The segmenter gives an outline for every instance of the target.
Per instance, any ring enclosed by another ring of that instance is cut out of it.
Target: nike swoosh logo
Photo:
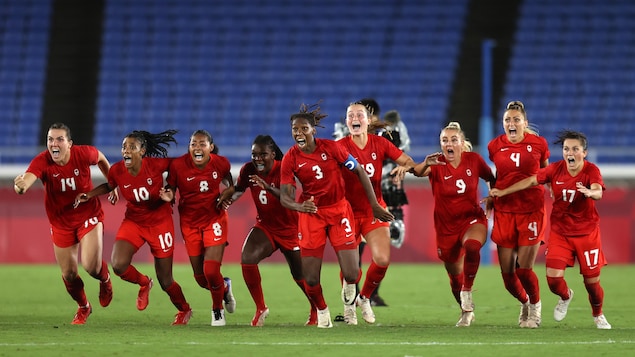
[[[130,187],[132,185],[130,184],[122,186],[126,189]]]
[[[589,269],[593,270],[594,269],[598,268],[597,264],[596,266],[589,267]]]
[[[215,236],[214,241],[219,241],[223,238],[219,237],[216,237]]]
[[[53,174],[53,177],[57,177],[61,175],[59,173],[57,174]]]
[[[564,184],[564,182],[556,181],[555,183],[558,185]]]
[[[195,177],[187,177],[186,179],[187,181],[191,181],[195,179]]]
[[[299,169],[300,168],[307,164],[306,161],[305,163],[299,164],[298,165]]]
[[[533,241],[531,240],[535,240],[538,238],[536,237],[529,237],[528,240]]]
[[[448,176],[444,176],[444,179],[447,180],[450,178],[452,178],[452,175]]]
[[[505,151],[509,150],[509,148],[501,148],[500,151]]]
[[[346,236],[347,238],[352,236],[354,234],[352,233],[347,233]]]

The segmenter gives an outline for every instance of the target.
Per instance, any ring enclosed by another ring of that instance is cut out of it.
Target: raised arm
[[[14,188],[15,192],[19,194],[23,194],[37,181],[37,177],[33,173],[29,172],[24,173],[19,175],[14,179]]]

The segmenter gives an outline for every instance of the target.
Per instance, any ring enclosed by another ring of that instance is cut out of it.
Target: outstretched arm
[[[426,156],[426,158],[420,163],[415,166],[413,170],[413,173],[415,176],[422,177],[428,176],[430,173],[430,166],[437,165],[446,165],[446,163],[438,160],[444,154],[440,152],[437,152]]]
[[[317,212],[317,207],[314,202],[314,197],[312,196],[309,200],[299,203],[295,201],[295,187],[290,184],[282,184],[280,190],[280,201],[283,206],[288,209],[306,213],[313,213]]]
[[[14,180],[14,188],[15,192],[19,194],[23,194],[37,181],[37,177],[31,172],[27,172],[17,176]]]
[[[494,188],[490,190],[490,195],[494,197],[500,197],[522,190],[539,184],[536,175],[533,175],[517,182],[508,187],[504,189],[500,189]]]
[[[114,189],[109,186],[108,182],[105,182],[87,193],[81,193],[77,195],[74,204],[75,209],[80,203],[86,202],[90,199],[96,196],[102,195],[110,192]]]

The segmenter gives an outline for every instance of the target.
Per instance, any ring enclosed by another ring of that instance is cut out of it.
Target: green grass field
[[[210,294],[197,286],[187,265],[175,265],[175,275],[194,310],[194,315],[188,326],[170,326],[176,311],[158,285],[152,290],[148,309],[140,313],[134,306],[138,287],[113,277],[114,299],[107,309],[98,304],[98,284],[84,272],[87,294],[95,309],[85,326],[69,325],[77,307],[66,293],[57,266],[0,265],[0,355],[77,356],[115,355],[120,356],[208,355],[269,356],[327,355],[332,356],[537,356],[543,355],[589,356],[630,355],[635,349],[635,310],[632,297],[635,266],[608,266],[602,272],[602,284],[605,290],[604,312],[613,330],[596,330],[585,290],[576,268],[566,272],[569,285],[576,293],[566,319],[558,324],[552,319],[552,311],[558,298],[547,289],[543,266],[536,269],[540,277],[543,308],[543,323],[539,329],[531,330],[517,328],[519,305],[504,289],[497,266],[482,266],[477,277],[474,294],[476,320],[470,328],[455,328],[461,310],[450,295],[447,275],[441,265],[392,264],[380,290],[389,307],[375,307],[377,324],[365,325],[358,310],[360,325],[350,326],[335,322],[332,330],[303,326],[309,310],[306,300],[292,280],[286,266],[278,264],[261,264],[265,296],[271,312],[263,328],[249,326],[255,307],[242,279],[239,265],[223,265],[223,273],[232,278],[237,304],[236,313],[226,315],[228,327],[210,327]],[[342,311],[337,268],[329,264],[323,268],[323,288],[333,318]],[[139,265],[139,270],[153,276],[153,266]]]

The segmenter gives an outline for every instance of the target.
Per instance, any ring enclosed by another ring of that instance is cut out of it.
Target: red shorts
[[[454,235],[437,235],[436,239],[437,247],[437,253],[440,260],[447,263],[455,263],[463,256],[464,252],[462,244],[463,238],[469,228],[476,224],[480,224],[487,227],[487,218],[483,217],[475,218],[470,221],[465,223],[459,233]]]
[[[531,246],[544,243],[544,236],[546,217],[546,213],[544,209],[529,213],[517,213],[501,212],[494,210],[494,223],[491,235],[492,241],[501,247],[514,249],[520,246]]]
[[[287,251],[296,251],[300,250],[298,236],[297,231],[292,231],[285,235],[278,234],[271,231],[266,228],[258,223],[253,227],[262,230],[271,243],[274,249],[279,249]]]
[[[602,267],[607,264],[602,248],[600,230],[597,226],[596,229],[586,236],[567,237],[553,231],[551,231],[547,247],[546,260],[553,259],[562,261],[566,263],[568,267],[573,267],[576,257],[580,266],[580,274],[585,275],[597,275]]]
[[[167,258],[173,256],[174,246],[174,240],[175,234],[172,216],[156,223],[155,225],[147,227],[138,225],[130,220],[124,219],[116,235],[116,240],[126,240],[138,249],[147,242],[150,248],[152,255],[156,258]]]
[[[71,230],[56,227],[51,224],[51,237],[55,246],[62,248],[66,248],[79,243],[83,237],[97,227],[98,223],[102,223],[102,230],[103,228],[104,213],[100,209],[96,216],[88,218],[81,226]]]
[[[199,256],[204,254],[205,248],[213,246],[225,245],[227,243],[228,231],[228,223],[227,214],[223,214],[215,220],[210,222],[207,226],[199,228],[181,226],[181,231],[185,244],[188,256]]]
[[[375,218],[376,217],[355,217],[356,236],[358,237],[358,245],[361,241],[361,236],[366,236],[370,232],[378,228],[383,227],[390,227],[390,222],[385,222]]]
[[[342,250],[350,250],[358,248],[358,242],[355,236],[355,223],[352,210],[349,202],[345,198],[337,203],[329,206],[319,207],[317,213],[299,213],[299,231],[298,235],[299,243],[301,248],[302,256],[322,257],[327,238],[336,252]]]

